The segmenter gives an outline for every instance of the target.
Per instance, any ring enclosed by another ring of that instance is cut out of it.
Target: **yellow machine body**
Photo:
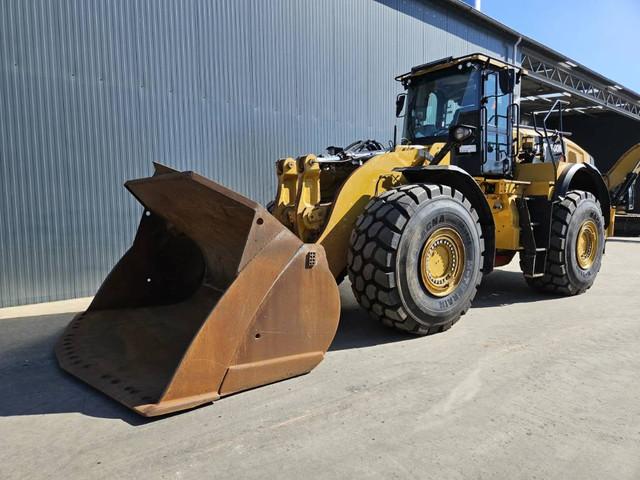
[[[277,162],[278,189],[273,215],[304,241],[315,241],[323,246],[327,253],[330,269],[336,277],[340,276],[346,267],[346,255],[353,226],[369,200],[390,189],[407,183],[407,179],[399,172],[398,168],[430,165],[428,158],[434,156],[443,146],[443,142],[425,146],[397,146],[395,150],[374,157],[358,168],[340,184],[326,174],[322,175],[320,164],[314,155],[282,159]],[[593,163],[592,157],[574,142],[565,140],[568,161],[560,161],[555,170],[551,163],[517,163],[513,179],[488,179],[479,177],[475,179],[485,194],[493,215],[496,228],[496,249],[515,252],[521,250],[519,219],[516,201],[519,197],[531,195],[553,197],[555,180],[573,163]],[[539,135],[532,129],[521,127],[519,141],[523,143],[530,142]],[[330,202],[322,198],[323,181],[330,183],[333,188]],[[446,155],[440,165],[450,165],[450,155]]]

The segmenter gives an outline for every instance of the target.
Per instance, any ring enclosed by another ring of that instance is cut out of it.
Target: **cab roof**
[[[463,63],[470,62],[491,65],[499,69],[510,68],[516,69],[522,74],[526,74],[525,70],[518,66],[510,64],[484,54],[476,53],[460,57],[448,57],[435,61],[415,66],[409,72],[396,76],[395,80],[404,83],[410,78],[413,78],[444,69]]]

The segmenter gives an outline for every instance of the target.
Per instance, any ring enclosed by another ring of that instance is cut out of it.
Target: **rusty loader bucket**
[[[215,400],[219,397],[309,372],[321,361],[335,334],[339,317],[339,293],[321,245],[303,243],[258,204],[192,172],[178,172],[157,164],[155,176],[126,182],[126,186],[145,208],[133,245],[110,273],[87,310],[73,318],[56,347],[56,356],[63,369],[142,415],[155,416],[186,409]]]

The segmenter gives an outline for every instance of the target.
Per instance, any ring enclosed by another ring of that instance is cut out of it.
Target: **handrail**
[[[562,105],[566,105],[570,103],[561,99],[557,99],[549,110],[545,112],[533,112],[532,116],[534,125],[534,130],[539,136],[543,136],[550,154],[555,176],[555,180],[554,184],[557,183],[558,173],[558,167],[553,149],[550,140],[550,136],[547,127],[547,121],[557,107],[560,119],[560,129],[554,132],[559,135],[562,152],[562,157],[566,155],[563,135],[562,112]],[[546,113],[542,124],[543,134],[538,130],[536,116],[540,113]],[[544,147],[541,152],[542,159],[544,162]]]

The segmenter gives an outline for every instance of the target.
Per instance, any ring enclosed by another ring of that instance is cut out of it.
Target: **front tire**
[[[544,276],[535,278],[526,278],[527,283],[533,288],[539,291],[570,296],[583,293],[592,286],[600,269],[605,246],[605,237],[604,220],[599,202],[593,194],[583,191],[575,190],[569,192],[564,199],[554,207],[550,239],[550,246]]]
[[[388,326],[420,335],[438,333],[451,327],[470,307],[482,277],[484,242],[477,214],[468,200],[459,192],[447,186],[432,184],[412,184],[393,189],[371,200],[358,220],[352,234],[348,256],[348,272],[354,294],[359,304],[372,316]]]

